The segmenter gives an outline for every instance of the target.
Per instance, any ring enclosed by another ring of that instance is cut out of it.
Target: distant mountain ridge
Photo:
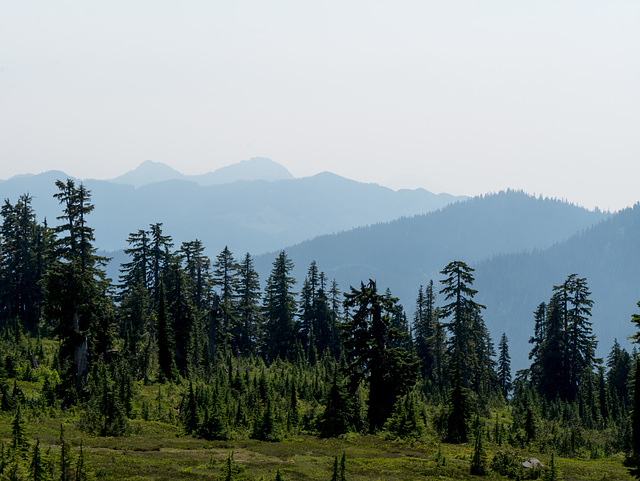
[[[203,186],[209,186],[240,181],[251,181],[262,180],[271,182],[281,180],[293,179],[295,177],[283,166],[267,158],[255,157],[234,164],[222,167],[214,171],[199,175],[185,175],[165,164],[149,160],[145,161],[135,169],[115,178],[109,180],[114,183],[132,185],[136,188],[154,183],[173,180],[180,180],[191,181]]]
[[[465,198],[442,194],[433,194],[423,189],[395,191],[378,185],[361,183],[326,172],[305,178],[295,178],[283,167],[267,159],[253,159],[220,169],[209,176],[198,176],[199,183],[163,164],[148,162],[119,178],[119,182],[87,179],[82,182],[92,193],[95,210],[91,213],[90,225],[95,228],[96,245],[100,250],[113,251],[125,248],[128,235],[157,222],[163,223],[165,232],[173,237],[175,244],[200,238],[210,252],[219,252],[226,244],[236,252],[249,252],[255,255],[273,250],[324,234],[348,230],[356,227],[432,211]],[[16,176],[0,182],[0,195],[14,203],[18,196],[27,193],[33,196],[33,203],[38,219],[46,218],[52,226],[62,210],[52,195],[56,192],[55,181],[68,178],[63,172],[50,171],[36,175]],[[279,180],[241,180],[250,177],[287,178]],[[223,180],[228,182],[208,185]]]

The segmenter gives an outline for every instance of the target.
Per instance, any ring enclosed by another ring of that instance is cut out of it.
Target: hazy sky
[[[147,159],[166,163],[187,174],[203,173],[254,156],[270,157],[300,177],[327,170],[350,178],[387,185],[471,195],[512,187],[569,200],[588,207],[617,209],[640,201],[640,1],[590,1],[481,1],[259,1],[47,1],[0,1],[0,178],[57,169],[80,178],[109,178],[122,174]]]

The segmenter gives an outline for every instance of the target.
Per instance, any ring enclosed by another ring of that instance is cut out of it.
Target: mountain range
[[[614,214],[588,210],[562,201],[532,196],[516,191],[505,191],[453,204],[434,212],[316,238],[284,249],[295,265],[293,276],[298,280],[298,290],[312,259],[329,279],[335,279],[343,291],[368,279],[375,279],[381,292],[388,288],[400,300],[409,318],[413,316],[418,289],[433,279],[435,287],[440,290],[441,270],[451,261],[460,260],[475,268],[476,300],[487,307],[482,315],[496,342],[504,331],[510,340],[513,365],[519,369],[527,366],[528,341],[533,331],[533,312],[538,305],[549,300],[554,285],[561,284],[572,272],[586,278],[592,291],[593,307],[593,328],[600,342],[600,355],[606,355],[616,337],[624,346],[632,327],[629,319],[640,294],[640,205]],[[262,278],[268,275],[275,252],[255,259]],[[438,298],[436,304],[442,306],[443,300]]]
[[[125,249],[127,236],[154,223],[163,223],[163,230],[172,236],[177,247],[183,242],[199,239],[212,251],[219,252],[226,244],[236,252],[265,253],[321,235],[435,210],[448,204],[465,198],[442,194],[437,195],[423,189],[395,191],[378,185],[361,183],[326,172],[311,177],[295,178],[282,166],[268,159],[254,158],[199,176],[184,176],[167,165],[146,161],[134,170],[110,181],[88,179],[81,182],[92,192],[92,200],[96,207],[91,216],[98,248],[105,251]],[[53,196],[56,191],[55,181],[70,177],[61,171],[51,171],[36,175],[22,175],[0,182],[0,195],[14,203],[19,195],[27,193],[33,196],[33,204],[39,219],[46,218],[51,226],[62,211]]]
[[[482,315],[495,341],[504,331],[509,338],[514,369],[526,368],[535,307],[549,300],[553,288],[573,273],[586,277],[594,300],[592,324],[599,341],[598,355],[605,357],[615,338],[624,345],[633,328],[629,321],[640,295],[640,204],[615,213],[588,210],[563,201],[539,197],[511,190],[471,198],[437,195],[422,189],[394,191],[378,185],[361,183],[326,172],[304,178],[295,178],[283,167],[267,159],[252,159],[200,176],[186,176],[163,164],[145,162],[136,169],[110,181],[89,179],[82,182],[91,190],[95,207],[90,223],[95,229],[96,245],[114,257],[108,275],[117,280],[119,264],[127,260],[122,253],[128,234],[162,221],[164,233],[172,237],[176,248],[184,241],[202,239],[212,260],[227,245],[238,259],[247,251],[253,255],[263,285],[278,251],[284,249],[293,262],[298,291],[312,260],[344,291],[370,278],[376,280],[381,291],[389,288],[404,306],[411,319],[418,290],[432,279],[439,290],[442,269],[452,260],[461,260],[475,268],[476,300],[487,307]],[[54,198],[55,180],[69,177],[61,171],[50,171],[42,174],[17,176],[0,182],[0,194],[14,203],[19,194],[30,193],[39,219],[46,217],[51,225],[61,210]]]

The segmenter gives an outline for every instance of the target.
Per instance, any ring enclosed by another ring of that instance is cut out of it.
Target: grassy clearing
[[[87,466],[98,480],[222,480],[228,454],[233,451],[235,463],[242,467],[237,479],[273,480],[278,469],[286,480],[328,481],[331,477],[334,456],[346,454],[348,479],[352,481],[369,480],[399,480],[431,479],[446,480],[475,479],[504,479],[495,473],[483,478],[469,475],[469,467],[473,449],[471,445],[441,445],[440,450],[445,459],[444,465],[438,461],[438,444],[389,441],[376,436],[350,436],[340,439],[321,439],[310,436],[296,436],[276,444],[246,439],[222,442],[207,441],[181,435],[177,427],[163,422],[137,420],[133,422],[133,435],[115,438],[90,436],[75,427],[72,413],[67,417],[58,417],[29,423],[29,436],[33,439],[38,438],[45,449],[51,447],[52,456],[58,456],[59,424],[64,421],[68,440],[75,446],[74,457],[81,441],[84,446]],[[633,480],[622,463],[622,457],[595,460],[556,458],[564,480]],[[0,420],[0,435],[6,443],[10,438],[10,416],[4,415]],[[521,451],[515,451],[522,459],[537,454]],[[536,455],[544,463],[548,462],[548,455]],[[488,448],[487,457],[490,461],[494,451]]]

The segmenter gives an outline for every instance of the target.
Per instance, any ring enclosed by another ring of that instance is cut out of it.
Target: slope
[[[455,203],[435,212],[321,237],[287,248],[286,252],[296,265],[294,276],[301,282],[311,261],[315,260],[319,268],[331,279],[335,278],[343,290],[369,278],[376,279],[381,290],[389,287],[394,295],[399,297],[409,316],[413,315],[415,298],[420,285],[426,285],[431,278],[439,287],[440,271],[451,260],[462,260],[474,266],[486,259],[499,255],[512,254],[537,249],[545,249],[574,235],[608,217],[606,213],[590,211],[561,201],[533,197],[517,191],[506,191],[495,194],[477,197],[464,202]],[[492,308],[485,317],[493,336],[497,338],[501,333],[496,328],[506,325],[495,313],[496,309]],[[263,279],[268,275],[275,253],[258,257],[256,263]],[[484,299],[481,289],[487,289],[484,271],[479,271],[476,277],[480,291],[479,302],[497,302],[498,295]],[[521,301],[507,290],[503,292],[505,301],[516,305]]]

